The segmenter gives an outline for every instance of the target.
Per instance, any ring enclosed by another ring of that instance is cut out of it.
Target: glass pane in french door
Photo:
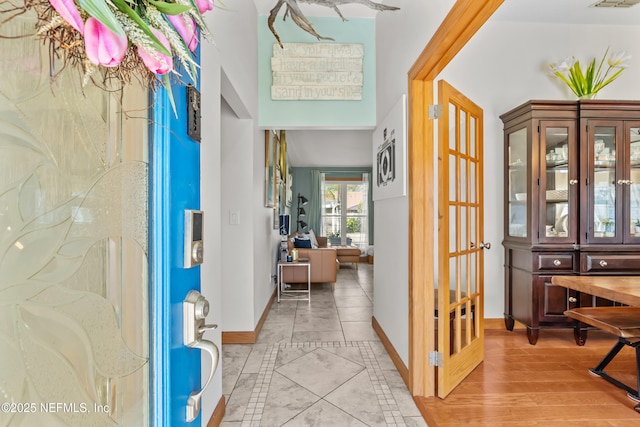
[[[323,186],[322,229],[322,235],[327,236],[329,245],[340,245],[342,238],[342,190],[340,184],[324,182]]]
[[[346,216],[346,231],[347,243],[351,242],[351,245],[356,246],[365,253],[368,245],[368,219],[367,212],[368,208],[367,203],[367,195],[368,183],[358,183],[356,184],[342,184],[346,186],[346,199],[347,203]]]
[[[83,88],[81,74],[71,68],[51,70],[59,75],[51,84],[49,50],[33,37],[34,20],[27,15],[2,23],[3,36],[23,36],[14,38],[0,38],[0,241],[0,389],[3,401],[14,405],[15,411],[0,411],[0,426],[92,426],[149,425],[148,371],[149,351],[147,248],[147,149],[146,92],[117,92],[118,98],[89,84]],[[137,113],[122,121],[123,108]]]

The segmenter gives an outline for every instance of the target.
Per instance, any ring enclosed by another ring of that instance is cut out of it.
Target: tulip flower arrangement
[[[614,53],[607,58],[609,47],[596,68],[596,61],[595,57],[588,65],[584,72],[581,67],[580,62],[573,57],[567,58],[558,64],[550,64],[549,67],[551,74],[559,78],[568,85],[575,95],[582,99],[588,99],[594,97],[596,93],[616,79],[629,65],[630,56],[623,52]],[[603,75],[602,71],[605,59],[607,60],[608,67]]]
[[[192,56],[198,44],[199,34],[209,38],[209,33],[202,16],[207,11],[213,9],[213,0],[25,0],[24,7],[16,9],[14,17],[32,8],[38,15],[37,34],[51,43],[52,49],[58,56],[62,52],[65,66],[68,62],[83,67],[85,85],[97,69],[103,70],[104,81],[115,78],[128,83],[133,76],[152,87],[162,83],[167,90],[173,103],[169,81],[169,73],[179,75],[174,64],[180,63],[192,82],[196,83],[197,65]]]

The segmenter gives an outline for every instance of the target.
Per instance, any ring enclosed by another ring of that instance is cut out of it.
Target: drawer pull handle
[[[600,260],[599,264],[601,267],[605,267],[609,264],[604,260]]]
[[[568,298],[568,301],[571,303],[575,303],[577,302],[577,298],[572,296]]]
[[[562,264],[560,260],[556,259],[553,262],[554,266],[560,266]]]

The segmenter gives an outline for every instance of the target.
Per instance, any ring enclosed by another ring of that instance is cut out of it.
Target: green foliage
[[[347,233],[353,233],[360,232],[361,230],[361,218],[347,218]]]

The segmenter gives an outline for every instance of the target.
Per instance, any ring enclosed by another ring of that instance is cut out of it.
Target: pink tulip
[[[215,0],[195,0],[196,5],[200,13],[203,14],[208,10],[212,10],[213,6],[213,1]]]
[[[92,63],[96,65],[102,65],[108,67],[115,67],[119,65],[124,57],[128,47],[128,41],[126,37],[117,35],[95,18],[91,17],[86,20],[84,35],[87,56]]]
[[[187,45],[188,49],[192,52],[195,50],[198,44],[198,33],[195,21],[191,18],[187,18],[182,15],[167,15],[167,17],[174,27],[179,34],[183,39]]]
[[[167,56],[161,53],[157,52],[153,55],[146,51],[140,44],[138,47],[138,53],[147,68],[154,73],[162,75],[167,73],[173,69],[173,61],[171,56]],[[171,51],[169,42],[161,32],[154,28],[150,28],[153,33],[167,50]]]
[[[73,0],[49,0],[49,2],[56,11],[64,20],[81,33],[83,34],[84,24],[77,8]]]

